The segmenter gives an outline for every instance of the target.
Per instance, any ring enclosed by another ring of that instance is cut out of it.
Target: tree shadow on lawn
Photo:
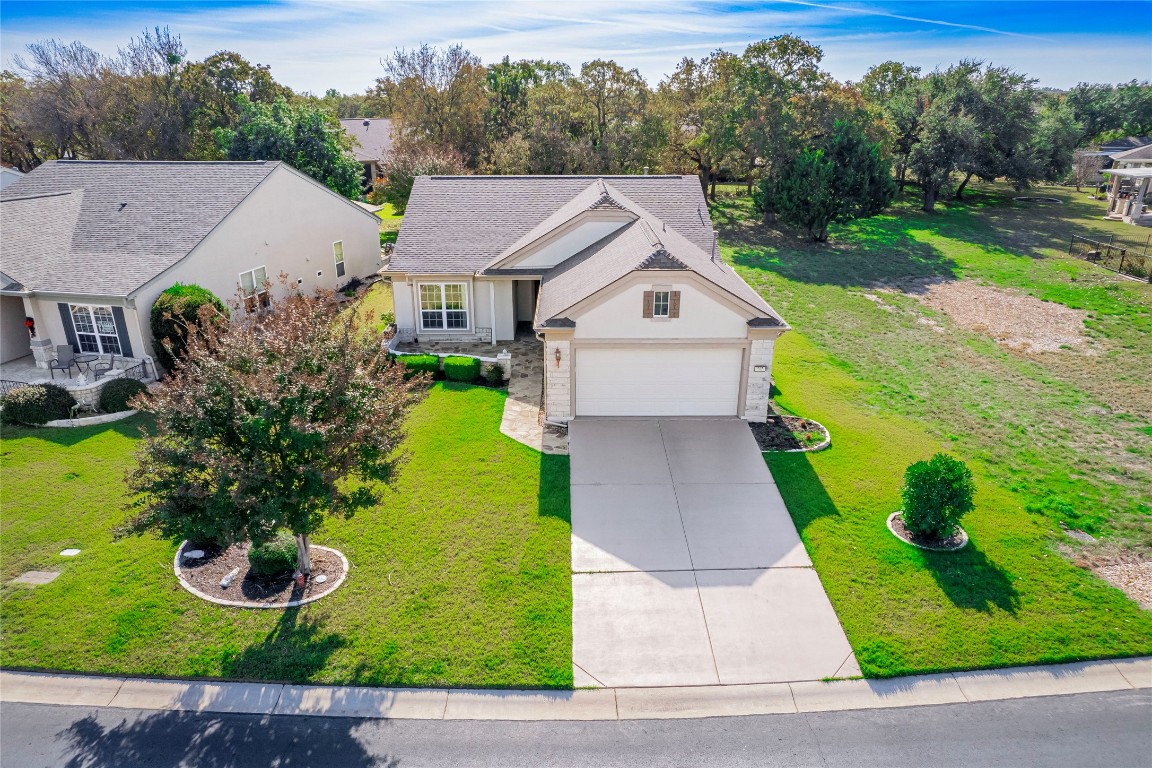
[[[934,552],[920,549],[921,562],[932,575],[948,599],[957,607],[986,613],[996,608],[1015,616],[1019,608],[1019,595],[1010,576],[987,557],[971,540],[964,549],[954,552]]]
[[[765,226],[760,228],[765,234],[765,239],[737,244],[731,258],[738,267],[774,272],[790,280],[804,283],[848,287],[897,287],[900,283],[910,281],[924,284],[956,280],[956,263],[928,244],[909,237],[910,222],[898,216],[880,216],[852,223],[851,228],[838,232],[830,243],[814,244],[799,239],[767,234],[771,230]]]
[[[261,643],[247,647],[237,655],[225,661],[223,667],[224,676],[231,679],[306,682],[324,668],[332,654],[348,644],[341,634],[324,633],[320,618],[300,618],[301,608],[290,608],[284,610],[275,626]],[[364,669],[358,669],[349,676],[356,680]]]
[[[124,768],[178,764],[209,768],[244,765],[275,765],[286,768],[322,765],[386,768],[397,768],[401,759],[387,755],[373,756],[352,734],[363,725],[358,719],[321,717],[307,718],[166,711],[136,717],[116,715],[114,725],[104,725],[96,713],[78,719],[57,735],[57,741],[65,742],[61,759],[66,759],[65,768],[99,768],[105,766]]]
[[[1007,573],[988,558],[971,540],[966,548],[957,552],[938,553],[925,550],[918,550],[920,564],[932,575],[948,599],[958,608],[987,612],[996,608],[1014,615],[1019,607],[1019,595]],[[836,504],[826,491],[820,478],[813,468],[806,453],[767,453],[766,460],[795,525],[802,536],[808,527],[818,520],[828,517],[840,517],[841,513]]]
[[[6,440],[22,437],[34,437],[43,441],[64,447],[72,447],[93,437],[111,432],[130,439],[135,440],[141,437],[141,430],[150,427],[153,422],[148,415],[139,414],[120,421],[84,427],[15,427],[4,425],[1,436]]]

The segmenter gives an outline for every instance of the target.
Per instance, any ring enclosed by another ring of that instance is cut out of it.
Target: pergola
[[[1152,167],[1137,167],[1133,168],[1111,169],[1102,171],[1103,174],[1112,176],[1108,194],[1109,204],[1107,218],[1118,220],[1137,225],[1152,226],[1152,214],[1145,214],[1145,199],[1152,177]],[[1125,179],[1131,180],[1131,189],[1121,191]]]

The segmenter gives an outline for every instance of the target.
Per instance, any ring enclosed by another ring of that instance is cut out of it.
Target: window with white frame
[[[336,275],[338,278],[346,275],[346,269],[342,241],[337,241],[333,243],[333,251],[335,262]]]
[[[422,283],[419,287],[421,323],[424,330],[466,329],[469,325],[466,298],[466,285],[462,283]]]
[[[270,306],[270,301],[266,285],[267,281],[267,274],[266,267],[262,266],[240,274],[240,284],[246,312],[250,313]]]
[[[105,306],[69,305],[72,320],[78,346],[83,353],[109,354],[122,354],[115,318],[110,307]]]
[[[653,294],[653,317],[669,317],[670,311],[670,291],[664,290],[656,290]]]

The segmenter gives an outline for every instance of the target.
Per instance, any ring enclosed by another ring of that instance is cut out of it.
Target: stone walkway
[[[568,438],[566,429],[544,424],[541,408],[544,369],[543,345],[533,334],[520,334],[516,341],[493,344],[477,342],[439,342],[403,343],[398,346],[398,351],[460,354],[494,358],[500,351],[507,349],[512,355],[512,372],[501,425],[502,433],[541,452],[549,454],[568,454]]]

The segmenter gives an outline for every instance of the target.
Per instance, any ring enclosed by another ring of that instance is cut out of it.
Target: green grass
[[[359,300],[355,305],[361,321],[372,326],[377,331],[382,331],[384,326],[383,320],[385,315],[394,316],[393,288],[390,280],[382,280],[372,285]]]
[[[792,233],[751,223],[747,199],[721,200],[712,212],[722,232],[722,253],[795,327],[777,343],[773,369],[782,409],[816,419],[832,431],[832,449],[818,454],[770,454],[767,459],[867,677],[1152,653],[1152,615],[1058,553],[1059,521],[1122,539],[1139,550],[1148,542],[1152,445],[1147,430],[1147,360],[1152,359],[1152,289],[1060,255],[1071,232],[1109,232],[1099,217],[1101,203],[1078,199],[1069,190],[1043,190],[1067,199],[1066,205],[1041,209],[1012,205],[1004,188],[986,186],[970,200],[928,216],[904,200],[888,215],[835,229],[831,246],[810,246]],[[878,290],[909,278],[974,280],[1086,309],[1094,356],[1074,353],[1017,354],[923,306],[914,296]],[[977,508],[963,522],[973,541],[962,553],[933,554],[906,546],[887,533],[883,519],[898,507],[903,469],[941,449],[967,460],[978,483]],[[945,329],[939,333],[920,319],[929,318]]]
[[[395,243],[397,238],[402,219],[402,214],[397,214],[391,204],[385,203],[381,209],[375,214],[381,219],[380,230],[380,244],[383,246],[388,243]]]
[[[571,683],[568,458],[542,455],[498,433],[505,394],[491,389],[439,383],[412,416],[406,448],[410,456],[383,505],[345,521],[329,521],[313,540],[343,550],[353,567],[348,580],[331,598],[287,612],[229,609],[205,603],[178,587],[170,568],[175,544],[146,537],[114,541],[110,530],[124,518],[122,473],[130,464],[141,417],[105,426],[64,430],[6,429],[2,445],[0,606],[4,625],[0,661],[4,667],[52,669],[100,673],[411,686],[570,687]],[[52,584],[33,588],[8,583],[11,578],[31,568],[62,571]],[[57,553],[66,546],[83,549],[77,558],[60,558]]]

